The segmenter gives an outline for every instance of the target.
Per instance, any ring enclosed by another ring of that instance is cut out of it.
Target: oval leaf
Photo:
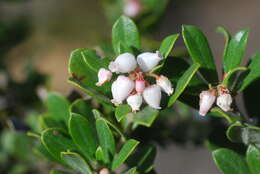
[[[113,160],[112,165],[112,170],[114,170],[121,166],[132,152],[134,151],[136,147],[139,143],[139,142],[133,139],[131,139],[127,141],[123,146],[118,154],[118,156],[117,154]]]
[[[134,122],[140,125],[147,126],[145,127],[150,127],[159,114],[159,111],[148,106],[147,106],[142,110],[140,111],[135,114],[134,113],[133,119],[134,117]]]
[[[160,54],[164,57],[162,58],[167,58],[171,51],[174,45],[174,44],[178,38],[179,36],[179,34],[173,34],[175,35],[171,35],[165,38],[162,42],[159,49]]]
[[[127,104],[122,104],[124,105],[119,105],[116,109],[115,114],[117,121],[120,122],[127,114],[131,112],[131,107]]]

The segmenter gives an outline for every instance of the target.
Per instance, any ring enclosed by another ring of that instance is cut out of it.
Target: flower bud
[[[161,109],[160,105],[161,97],[161,90],[159,86],[157,85],[152,85],[148,87],[143,91],[143,95],[144,99],[149,106],[156,109]]]
[[[170,96],[173,92],[172,84],[171,83],[168,78],[162,75],[156,80],[157,85],[161,87],[162,90]]]
[[[136,80],[135,83],[135,90],[136,90],[138,94],[142,94],[145,88],[145,80],[141,79],[142,80]]]
[[[215,89],[213,89],[206,91],[202,91],[200,94],[200,107],[199,114],[203,116],[205,116],[211,108],[214,103],[216,99],[216,93]]]
[[[134,81],[133,81],[127,77],[122,75],[121,75],[119,76],[118,76],[117,80],[113,82],[112,86],[111,87],[113,99],[112,98],[112,103],[116,104],[114,105],[122,104],[122,103],[128,96],[132,91],[134,89],[135,85]]]
[[[110,81],[112,77],[112,73],[110,71],[103,68],[100,68],[99,72],[98,73],[98,82],[95,84],[98,86],[102,86],[105,82]]]
[[[230,94],[223,94],[217,97],[217,104],[223,111],[227,112],[232,110],[230,106],[231,106],[232,102],[232,98]]]
[[[99,173],[100,174],[110,174],[109,170],[106,168],[104,168],[100,170]]]
[[[133,112],[134,112],[139,110],[141,105],[142,105],[142,96],[139,94],[134,94],[136,95],[132,95],[127,98],[127,102],[131,107]]]
[[[146,52],[139,55],[138,54],[137,61],[138,63],[143,72],[147,72],[151,70],[158,65],[159,61],[163,59],[162,58],[158,50],[156,53],[154,53]]]
[[[131,17],[135,17],[140,13],[141,7],[139,0],[127,0],[126,4],[125,2],[124,8],[123,10],[125,15]]]
[[[135,56],[130,53],[126,53],[119,55],[115,60],[115,61],[110,62],[109,66],[109,70],[113,71],[111,72],[122,73],[128,73],[132,71],[137,67],[137,63],[135,59]]]

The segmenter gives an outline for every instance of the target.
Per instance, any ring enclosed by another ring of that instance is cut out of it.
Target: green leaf
[[[130,169],[123,174],[136,174],[136,167],[134,167]]]
[[[70,114],[69,113],[69,104],[68,100],[63,97],[60,95],[56,93],[49,93],[46,101],[46,105],[48,110],[50,114],[50,115],[54,116],[54,118],[58,120],[62,120],[66,122],[69,118]]]
[[[231,36],[229,32],[223,27],[217,27],[216,32],[223,34],[225,39],[225,45],[223,53],[223,57],[225,57],[227,53],[227,47],[231,38]]]
[[[40,141],[40,143],[36,145],[36,146],[33,150],[34,153],[42,157],[47,159],[48,160],[52,162],[55,162],[60,163],[60,161],[53,157],[42,143]]]
[[[192,78],[199,68],[200,66],[200,65],[196,63],[192,65],[181,77],[177,83],[177,85],[175,89],[174,93],[170,98],[168,102],[168,107],[172,106],[174,103],[183,92],[188,85]]]
[[[254,145],[250,145],[247,150],[246,159],[251,172],[253,173],[251,174],[260,174],[260,150],[255,147]]]
[[[116,53],[117,54],[121,54],[118,49],[118,46],[121,44],[119,43],[124,43],[125,45],[126,46],[134,50],[140,50],[141,46],[140,42],[140,38],[138,30],[134,22],[129,18],[125,16],[121,16],[115,23],[113,26],[112,31],[112,42],[114,49],[114,50]]]
[[[50,128],[43,131],[41,138],[41,140],[43,144],[50,154],[55,158],[61,162],[64,163],[64,162],[60,157],[60,153],[69,150],[74,150],[76,149],[71,139],[67,138],[62,129]]]
[[[137,152],[131,156],[129,158],[127,161],[128,166],[134,167],[135,165],[138,171],[138,172],[143,173],[147,173],[151,171],[149,170],[152,170],[154,163],[154,162],[156,155],[156,148],[152,145],[148,145],[143,147],[138,148]]]
[[[232,37],[227,47],[225,56],[223,60],[224,70],[226,73],[235,68],[239,66],[243,57],[244,56],[247,43],[248,36],[249,34],[249,30],[241,30]]]
[[[219,108],[217,107],[215,107],[210,110],[211,111],[209,115],[217,116],[218,117],[222,117],[226,119],[230,124],[234,123],[237,119],[232,117],[232,116],[225,112]]]
[[[159,114],[159,111],[148,106],[145,107],[145,108],[135,114],[134,113],[133,119],[134,117],[134,122],[141,125],[148,127],[150,127]]]
[[[79,154],[72,152],[61,152],[61,158],[65,161],[67,165],[71,167],[73,169],[82,174],[92,174],[92,172],[89,165]]]
[[[258,52],[253,56],[252,55],[251,62],[248,67],[249,71],[249,73],[244,80],[243,79],[242,85],[240,89],[240,91],[242,91],[247,88],[250,84],[260,77],[260,51]]]
[[[225,174],[251,174],[251,172],[250,172],[246,162],[243,157],[242,157],[233,151],[228,149],[223,148],[213,151],[213,157],[214,161],[219,169]]]
[[[55,116],[53,116],[49,114],[43,114],[45,115],[41,115],[39,119],[40,123],[41,130],[44,130],[48,128],[66,128],[65,122],[63,122],[59,120],[56,119]]]
[[[112,157],[115,153],[115,148],[116,150],[114,137],[113,135],[105,120],[104,120],[101,118],[96,120],[96,126],[99,142],[102,149],[104,153],[104,157],[105,163],[109,163],[110,161],[111,155]]]
[[[197,63],[201,65],[200,71],[205,79],[210,83],[218,82],[218,77],[212,53],[207,40],[205,36],[199,28],[192,26],[188,25],[184,25],[182,28],[182,32],[184,41],[189,53],[192,58],[193,62]]]
[[[178,38],[179,36],[179,34],[173,34],[175,35],[171,35],[167,37],[163,40],[159,49],[159,51],[165,59],[166,58],[167,58],[171,51],[174,45],[174,44]]]
[[[120,105],[116,108],[115,113],[116,118],[119,123],[127,114],[131,112],[131,107],[127,104],[123,104],[121,105]]]
[[[102,148],[100,146],[96,149],[95,156],[97,161],[100,162],[105,162],[104,155]]]
[[[227,73],[226,73],[222,83],[226,88],[231,88],[229,87],[233,86],[233,81],[235,80],[231,77],[234,76],[236,72],[241,71],[245,71],[248,69],[245,67],[237,67],[231,70]]]
[[[74,142],[87,159],[92,160],[92,161],[95,160],[95,152],[97,148],[98,144],[97,140],[97,136],[94,128],[93,125],[81,115],[72,113],[69,122],[69,131],[72,138]]]
[[[123,146],[120,151],[115,157],[113,160],[112,165],[112,169],[113,171],[122,165],[128,157],[135,149],[136,147],[139,143],[139,142],[133,139],[131,139],[127,141]]]

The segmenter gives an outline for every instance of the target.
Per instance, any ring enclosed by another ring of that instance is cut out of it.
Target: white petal
[[[102,85],[106,82],[111,80],[112,76],[112,73],[108,70],[104,69],[106,68],[101,68],[98,73],[98,83],[96,83],[97,86],[101,86]]]
[[[159,85],[163,91],[169,95],[170,96],[173,92],[174,91],[172,87],[172,85],[168,78],[162,75],[161,75],[159,79],[156,80],[157,85]]]
[[[217,104],[223,111],[227,112],[232,110],[231,107],[232,102],[232,98],[230,94],[224,94],[220,95],[217,99]]]
[[[160,105],[161,97],[161,90],[159,86],[157,85],[152,85],[146,88],[145,89],[143,93],[143,95],[144,99],[149,106],[156,109],[161,109]]]
[[[138,94],[134,94],[136,95],[132,95],[127,98],[127,102],[131,107],[133,112],[137,111],[139,110],[141,105],[142,105],[142,96]]]
[[[143,72],[147,72],[151,70],[158,65],[158,64],[162,58],[159,52],[157,51],[156,53],[146,52],[141,54],[137,56],[137,61],[139,65]]]
[[[127,77],[122,75],[120,75],[115,82],[114,81],[111,87],[113,97],[112,102],[117,105],[122,103],[129,95],[132,91],[134,89],[135,85],[134,81],[133,81]]]
[[[205,116],[211,108],[214,103],[216,99],[216,95],[215,95],[214,91],[209,90],[207,91],[202,91],[200,94],[200,107],[199,114],[203,116]]]
[[[137,63],[135,59],[135,56],[130,53],[125,53],[120,55],[115,59],[116,60],[110,63],[109,68],[112,72],[121,73],[128,73],[132,71],[134,71],[137,66]]]

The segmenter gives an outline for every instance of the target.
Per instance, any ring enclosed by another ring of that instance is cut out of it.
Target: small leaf
[[[104,154],[102,148],[99,146],[96,151],[95,154],[96,160],[99,162],[105,162],[104,158]]]
[[[136,174],[136,167],[134,167],[130,169],[123,174]]]
[[[249,30],[241,30],[232,37],[227,47],[225,56],[223,60],[224,70],[226,73],[235,68],[239,66],[243,57],[244,56],[247,43],[248,36],[249,34]]]
[[[213,151],[213,157],[214,161],[219,169],[225,174],[251,174],[251,172],[250,172],[246,162],[243,157],[242,157],[233,151],[228,149],[223,148]]]
[[[117,154],[113,160],[112,165],[112,169],[113,171],[122,165],[128,157],[135,149],[136,147],[139,143],[139,142],[133,139],[131,139],[127,141],[123,146],[118,154],[118,156]]]
[[[50,114],[50,115],[54,116],[54,118],[58,120],[62,120],[66,122],[69,118],[69,104],[68,100],[63,97],[60,95],[56,93],[49,93],[46,101],[46,105],[48,110]]]
[[[48,129],[47,129],[42,133],[41,140],[43,144],[51,155],[61,162],[64,163],[64,162],[60,157],[60,153],[69,150],[74,150],[76,149],[71,139],[67,138],[63,132],[64,132],[62,129],[50,128]]]
[[[118,47],[120,43],[123,43],[128,47],[135,50],[140,50],[140,38],[138,30],[134,22],[129,18],[125,16],[121,16],[115,23],[112,29],[112,41],[114,49],[114,50],[116,53],[117,54],[122,54],[118,51]]]
[[[135,114],[134,113],[133,119],[134,117],[134,122],[141,125],[148,127],[150,127],[159,114],[159,111],[148,106],[145,107],[145,108]]]
[[[89,165],[79,154],[72,152],[61,152],[61,159],[63,159],[66,163],[69,166],[73,169],[82,174],[92,174],[92,172]]]
[[[179,36],[179,34],[173,34],[175,35],[171,35],[167,37],[163,40],[159,49],[159,51],[165,59],[166,58],[167,58],[171,51],[174,45],[174,44],[178,38]]]
[[[170,98],[168,102],[168,107],[172,106],[174,103],[183,92],[191,80],[194,75],[197,71],[199,69],[200,65],[196,63],[197,64],[193,64],[181,77],[177,83],[177,85],[175,89],[174,93]]]
[[[251,172],[253,173],[251,174],[260,174],[260,150],[255,147],[254,145],[250,145],[247,150],[247,152],[246,159]]]
[[[108,163],[110,160],[111,156],[115,154],[115,148],[116,150],[114,137],[110,129],[107,124],[102,118],[96,120],[96,126],[98,137],[100,144],[101,147],[104,153],[104,157],[105,163]]]
[[[124,105],[120,105],[116,108],[115,113],[116,118],[119,123],[127,114],[131,112],[131,107],[127,104],[122,104]]]
[[[231,38],[231,36],[229,32],[223,27],[217,27],[216,32],[223,34],[225,39],[225,45],[223,53],[223,57],[225,57],[227,53],[227,47]]]
[[[242,85],[240,89],[240,91],[242,91],[247,88],[250,84],[260,77],[260,51],[258,52],[251,58],[251,62],[248,67],[249,71],[249,73],[244,80],[243,79]]]
[[[69,131],[72,138],[74,142],[87,159],[91,160],[95,160],[95,152],[98,145],[97,144],[97,136],[94,128],[93,125],[92,126],[88,120],[87,120],[82,116],[81,115],[72,113],[69,122]]]
[[[210,83],[218,82],[218,77],[211,49],[210,48],[207,40],[205,36],[199,28],[193,26],[185,25],[182,28],[182,32],[184,41],[189,53],[192,58],[193,62],[198,63],[201,65],[200,71],[205,79]]]

